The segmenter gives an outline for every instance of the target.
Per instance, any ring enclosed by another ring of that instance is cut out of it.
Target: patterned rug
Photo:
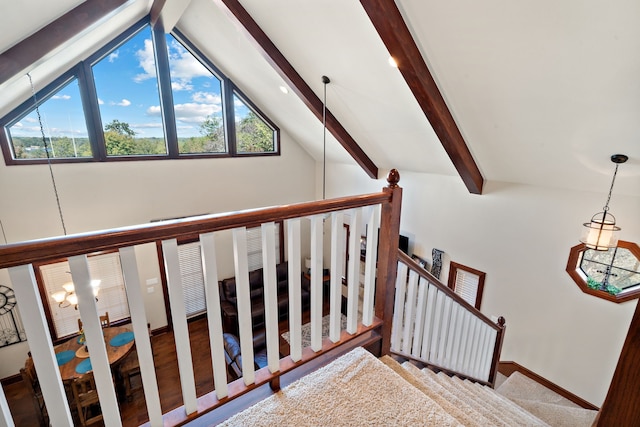
[[[311,327],[310,323],[305,323],[307,324],[302,325],[301,330],[302,340],[301,338],[303,348],[311,345]],[[322,337],[324,338],[329,336],[330,319],[329,315],[322,317]],[[341,315],[341,330],[346,330],[346,325],[347,319],[345,315]],[[283,332],[282,336],[289,344],[290,342],[289,333],[288,331],[284,333]]]

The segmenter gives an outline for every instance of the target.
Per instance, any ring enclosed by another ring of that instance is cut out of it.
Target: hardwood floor
[[[173,332],[168,332],[152,337],[152,344],[154,352],[154,360],[163,413],[182,405],[182,396],[178,370]],[[198,397],[213,390],[213,375],[206,317],[189,323],[189,330],[194,370],[196,374],[196,390]],[[24,383],[20,381],[3,387],[16,427],[32,427],[38,425],[35,409]],[[124,401],[119,404],[124,427],[137,426],[148,421],[148,416],[143,392],[139,391],[130,402]]]

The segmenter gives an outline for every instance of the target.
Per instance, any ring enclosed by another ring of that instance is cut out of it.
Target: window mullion
[[[171,83],[169,60],[163,25],[159,20],[152,28],[152,38],[155,52],[156,64],[156,71],[159,84],[160,100],[167,151],[168,156],[176,159],[179,155],[175,113],[173,102],[173,95]]]
[[[102,161],[106,160],[106,149],[102,127],[102,123],[98,103],[98,98],[91,66],[87,61],[82,61],[79,65],[77,74],[85,119],[87,127],[88,135],[94,159]]]
[[[229,79],[225,77],[222,82],[223,100],[223,112],[226,126],[226,131],[225,135],[227,142],[228,151],[231,156],[236,156],[237,154],[235,127],[235,113],[233,103],[233,99],[234,85]]]

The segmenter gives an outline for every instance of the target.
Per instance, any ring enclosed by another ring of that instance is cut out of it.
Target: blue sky
[[[153,49],[150,31],[147,27],[109,54],[93,67],[103,126],[115,119],[128,123],[138,137],[163,137],[163,131]],[[200,124],[209,116],[221,115],[220,81],[174,38],[167,35],[176,122],[179,137],[198,136]],[[77,82],[73,81],[40,107],[46,134],[52,136],[87,137]],[[34,111],[11,128],[11,133],[16,136],[40,136],[36,113]],[[238,113],[246,114],[247,110],[243,104],[235,107]]]

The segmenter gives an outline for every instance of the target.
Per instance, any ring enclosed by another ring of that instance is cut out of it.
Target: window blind
[[[454,291],[459,295],[467,302],[473,306],[475,306],[477,296],[479,281],[479,275],[460,269],[456,269],[456,276]]]
[[[98,299],[96,303],[99,315],[108,311],[110,321],[122,320],[130,316],[118,251],[112,253],[104,254],[88,257],[90,275],[92,280],[100,280]],[[39,268],[42,276],[49,306],[53,320],[56,337],[60,338],[74,334],[78,332],[78,325],[77,320],[80,316],[78,311],[73,306],[61,307],[53,299],[51,295],[63,289],[62,285],[71,281],[70,269],[68,261],[45,265]]]

